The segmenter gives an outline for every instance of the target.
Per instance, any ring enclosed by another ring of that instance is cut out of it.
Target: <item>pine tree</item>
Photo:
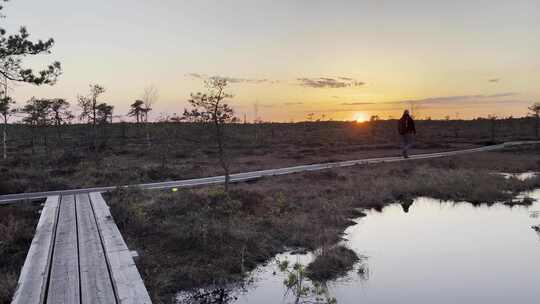
[[[224,124],[236,121],[233,110],[228,104],[224,103],[224,100],[233,96],[225,92],[228,84],[226,79],[219,78],[215,77],[205,82],[208,92],[204,93],[191,94],[191,99],[188,101],[192,107],[191,111],[185,109],[183,118],[189,121],[197,121],[213,124],[215,133],[220,165],[223,169],[225,174],[225,191],[228,191],[228,187],[230,180],[229,162],[225,153],[225,145]]]
[[[11,81],[31,83],[37,85],[48,84],[52,85],[56,82],[57,78],[61,73],[61,66],[59,62],[54,62],[44,69],[36,73],[31,69],[24,66],[24,59],[28,57],[43,54],[50,54],[52,48],[55,40],[51,38],[45,41],[39,40],[36,42],[29,40],[30,34],[24,26],[19,29],[18,33],[10,34],[4,29],[0,27],[0,75]],[[7,0],[0,0],[0,2],[7,2]],[[0,5],[0,12],[4,7]]]
[[[41,71],[36,72],[29,68],[25,67],[24,62],[26,58],[44,54],[50,54],[55,41],[51,38],[45,41],[41,40],[34,42],[29,39],[30,35],[26,28],[22,26],[17,33],[9,34],[5,29],[0,27],[0,74],[4,82],[0,91],[2,98],[0,102],[0,110],[4,119],[3,140],[3,159],[7,159],[7,129],[8,113],[12,112],[11,106],[13,102],[8,96],[8,82],[22,82],[37,85],[41,85],[45,84],[52,85],[56,82],[58,77],[61,73],[61,65],[57,60]],[[3,7],[2,2],[6,2],[9,0],[0,0],[0,18]]]

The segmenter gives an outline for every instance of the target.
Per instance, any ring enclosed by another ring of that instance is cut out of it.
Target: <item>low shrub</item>
[[[309,264],[306,269],[307,275],[311,280],[321,282],[332,280],[340,277],[349,272],[360,259],[354,251],[342,245],[339,245],[323,251],[322,253],[316,257],[314,261]]]

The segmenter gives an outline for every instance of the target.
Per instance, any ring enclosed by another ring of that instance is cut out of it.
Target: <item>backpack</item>
[[[407,118],[403,117],[398,121],[398,131],[400,135],[403,135],[407,133],[407,129],[406,122]]]

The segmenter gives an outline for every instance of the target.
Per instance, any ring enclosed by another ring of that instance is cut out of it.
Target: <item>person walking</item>
[[[408,110],[405,110],[402,116],[398,122],[398,131],[400,135],[401,139],[401,143],[402,155],[405,159],[409,157],[408,152],[412,147],[414,143],[414,136],[416,133],[415,125],[414,121],[410,115]]]

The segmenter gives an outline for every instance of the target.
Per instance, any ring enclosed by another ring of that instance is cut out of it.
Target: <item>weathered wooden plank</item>
[[[48,197],[42,210],[40,218],[34,236],[18,281],[18,285],[11,304],[40,304],[44,302],[50,262],[53,249],[53,245],[59,206],[60,202],[59,196]]]
[[[130,252],[116,225],[113,220],[108,207],[100,193],[91,193],[90,198],[96,218],[97,224],[104,247],[107,260],[113,281],[113,285],[115,289],[118,303],[135,304],[152,303]]]
[[[116,301],[101,241],[96,222],[88,194],[78,194],[76,198],[78,230],[79,234],[78,243],[79,241],[79,255],[81,294],[82,304],[89,303],[99,304],[104,303],[116,303]]]
[[[80,304],[80,290],[79,273],[77,235],[76,210],[75,200],[73,195],[62,196],[61,201],[54,248],[51,266],[51,272],[47,300],[47,304]]]

